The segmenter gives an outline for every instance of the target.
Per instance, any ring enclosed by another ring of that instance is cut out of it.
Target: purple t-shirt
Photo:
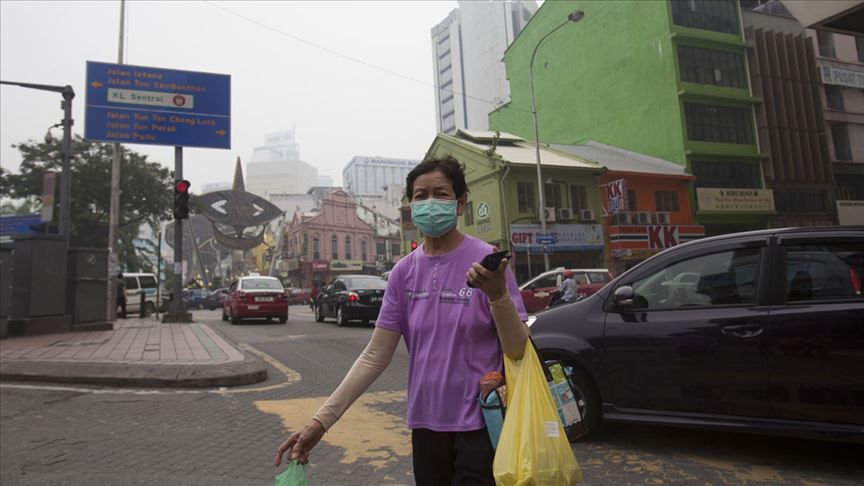
[[[473,262],[479,262],[493,250],[493,246],[467,235],[456,249],[444,255],[426,256],[423,245],[399,261],[391,271],[376,326],[402,333],[409,353],[408,399],[408,425],[410,429],[425,428],[437,431],[472,431],[485,426],[477,400],[480,377],[491,370],[501,371],[503,357],[487,298],[480,289],[467,287],[466,274]],[[528,319],[512,270],[506,273],[507,286],[522,320]]]

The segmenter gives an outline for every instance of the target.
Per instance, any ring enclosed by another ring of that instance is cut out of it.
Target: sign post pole
[[[174,248],[173,279],[172,298],[169,312],[165,314],[164,322],[191,322],[191,314],[187,312],[182,296],[183,280],[183,219],[174,219]],[[174,150],[175,156],[175,180],[181,180],[183,177],[183,151],[181,146],[175,146]]]

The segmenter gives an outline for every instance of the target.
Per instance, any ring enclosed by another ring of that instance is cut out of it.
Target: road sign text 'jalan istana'
[[[85,138],[102,141],[230,149],[230,76],[226,75],[106,63],[87,62]]]

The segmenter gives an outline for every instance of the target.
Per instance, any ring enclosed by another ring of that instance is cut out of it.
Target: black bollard
[[[139,295],[140,295],[139,309],[139,317],[145,317],[146,315],[146,293],[143,289]]]

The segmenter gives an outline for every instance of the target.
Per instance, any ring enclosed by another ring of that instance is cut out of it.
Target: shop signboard
[[[595,251],[604,249],[604,240],[602,224],[553,224],[547,225],[546,235],[551,236],[553,243],[544,245],[539,238],[543,234],[540,224],[511,224],[509,229],[511,248],[518,252],[526,252],[530,248],[531,253],[590,250]],[[543,238],[544,242],[551,240]]]
[[[705,235],[704,227],[699,225],[634,225],[630,226],[609,226],[609,244],[610,254],[613,258],[626,259],[643,259],[658,252],[685,242],[701,238]]]
[[[740,213],[745,212],[775,212],[773,191],[769,189],[710,188],[696,188],[698,207],[700,211],[716,211]]]
[[[628,194],[626,179],[617,179],[606,184],[607,202],[607,209],[608,213],[613,214],[621,213],[628,210],[627,194]]]
[[[363,270],[363,260],[332,260],[329,267],[331,271],[340,272],[346,272],[355,271],[359,272]]]
[[[864,200],[837,200],[836,202],[838,214],[839,225],[864,225]]]
[[[311,268],[313,272],[325,272],[329,270],[330,266],[329,262],[325,260],[314,260],[311,264]]]

